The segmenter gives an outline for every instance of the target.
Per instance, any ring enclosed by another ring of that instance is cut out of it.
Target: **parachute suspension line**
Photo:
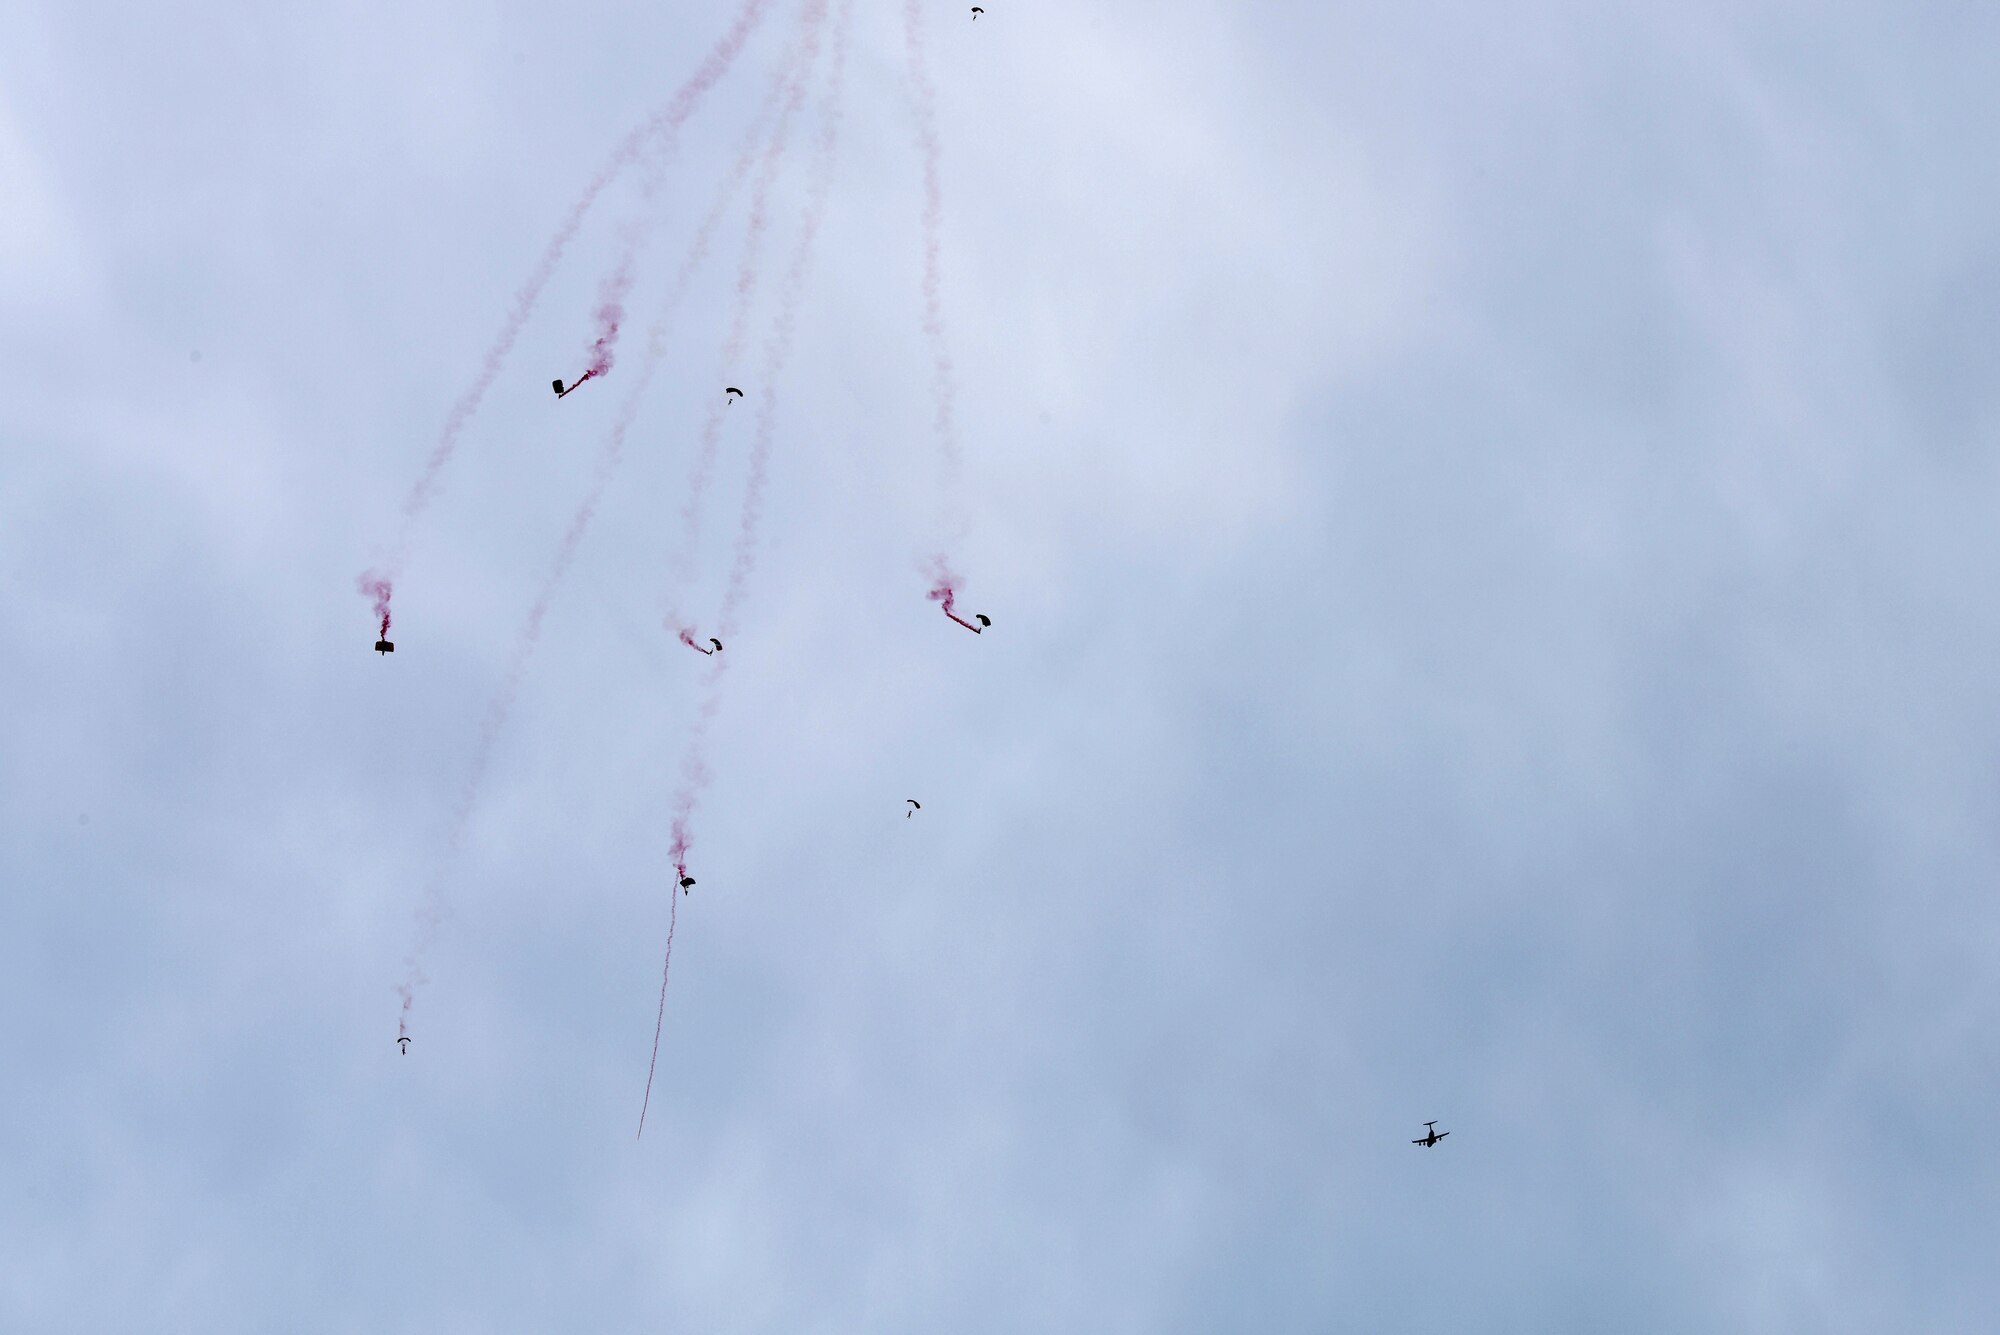
[[[656,1017],[656,1025],[638,1128],[635,1139],[642,1138],[645,1121],[650,1102],[650,1092],[654,1077],[662,1031],[673,940],[677,919],[677,905],[680,895],[674,893],[676,886],[670,886],[668,894],[670,905],[670,925],[663,957],[662,978]],[[680,868],[680,876],[685,877],[685,868]]]

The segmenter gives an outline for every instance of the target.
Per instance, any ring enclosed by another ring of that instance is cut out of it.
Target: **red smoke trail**
[[[642,1137],[646,1114],[650,1101],[650,1090],[653,1082],[663,1024],[665,1003],[675,927],[677,922],[677,905],[679,897],[669,888],[670,923],[663,961],[662,980],[656,1017],[656,1028],[636,1138]],[[685,866],[677,869],[677,880],[685,875]]]
[[[373,595],[373,586],[390,589],[408,561],[416,524],[438,493],[444,471],[453,458],[464,428],[479,407],[584,217],[610,183],[637,159],[647,144],[656,139],[669,140],[693,113],[702,98],[719,82],[764,16],[772,0],[744,0],[733,22],[696,71],[667,103],[617,145],[558,228],[526,283],[517,291],[513,305],[473,381],[454,404],[419,477],[404,502],[402,519],[385,563],[360,577],[365,591],[384,601],[378,613],[386,617],[386,594]]]
[[[768,223],[768,199],[788,143],[791,122],[806,98],[811,71],[818,55],[819,33],[826,14],[826,0],[809,0],[803,19],[799,51],[789,56],[790,64],[783,77],[787,91],[778,126],[767,152],[753,194],[735,286],[736,302],[722,352],[721,377],[730,378],[740,360],[759,272],[758,258]],[[696,575],[704,497],[713,473],[728,399],[711,402],[700,431],[676,545],[668,563],[678,586],[690,584]],[[672,625],[683,621],[679,612],[669,608],[667,620]]]
[[[923,195],[922,219],[924,258],[922,289],[924,306],[923,327],[933,356],[934,434],[940,455],[948,544],[961,540],[966,526],[959,497],[962,457],[955,425],[955,378],[946,338],[942,307],[941,231],[943,212],[940,141],[937,127],[936,92],[929,73],[923,41],[921,0],[904,0],[905,45],[911,80],[917,145],[922,161]]]
[[[708,252],[716,229],[748,173],[758,143],[763,138],[772,108],[767,104],[697,230],[651,330],[641,370],[601,448],[591,484],[560,541],[542,585],[528,613],[501,681],[483,719],[470,768],[448,828],[446,868],[456,859],[498,737],[510,713],[553,597],[569,568],[622,459],[626,439],[641,402],[663,360],[671,324]],[[427,980],[421,966],[449,909],[443,898],[444,869],[439,871],[417,913],[418,933],[406,960],[407,976],[397,990],[402,1002],[398,1036],[405,1036],[416,989]],[[388,626],[386,581],[377,606]]]
[[[942,609],[951,620],[977,634],[984,632],[982,626],[973,624],[955,615],[955,599],[960,578],[949,569],[943,556],[934,558],[933,567],[935,583],[927,595],[928,599],[941,602]]]
[[[356,580],[359,591],[373,600],[375,614],[379,617],[381,638],[386,638],[391,622],[390,601],[393,590],[389,579],[370,572],[364,574]]]
[[[719,635],[727,639],[735,635],[741,605],[754,564],[778,404],[780,379],[791,352],[798,308],[831,186],[840,126],[840,110],[852,0],[843,0],[836,23],[832,65],[809,188],[796,245],[782,285],[778,312],[766,349],[766,364],[734,558],[717,617]],[[707,674],[703,696],[684,755],[682,784],[674,799],[669,856],[683,867],[692,842],[691,819],[712,774],[706,762],[707,735],[719,710],[721,685],[728,659],[717,654]]]

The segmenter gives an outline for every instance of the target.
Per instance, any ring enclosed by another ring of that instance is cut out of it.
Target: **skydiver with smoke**
[[[943,611],[950,619],[976,634],[982,633],[983,629],[991,626],[991,621],[986,615],[975,613],[974,618],[979,624],[975,625],[958,616],[954,610],[955,590],[950,582],[941,582],[927,594],[930,599],[941,603]]]

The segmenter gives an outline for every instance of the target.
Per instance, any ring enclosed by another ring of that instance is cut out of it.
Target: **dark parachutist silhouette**
[[[717,639],[711,637],[709,642],[713,645],[716,652],[720,652],[723,648],[722,643]]]
[[[914,799],[906,799],[909,806],[917,810],[921,810],[921,804]],[[910,812],[906,812],[906,819],[914,814],[914,811]]]
[[[740,388],[732,387],[726,387],[725,393],[739,398],[743,397],[743,392]],[[734,400],[732,399],[732,405]]]
[[[689,887],[692,887],[696,882],[694,878],[683,874],[678,883],[682,889],[685,895]]]
[[[985,12],[980,6],[974,6],[970,9],[975,22],[978,16]]]
[[[400,1036],[397,1041],[399,1045],[399,1051],[405,1056],[407,1052],[407,1045],[412,1040],[407,1036]]]
[[[386,654],[394,651],[394,643],[384,638],[377,641],[374,646],[375,650],[380,654]]]

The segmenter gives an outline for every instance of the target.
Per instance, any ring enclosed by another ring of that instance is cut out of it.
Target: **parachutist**
[[[723,646],[719,639],[711,637],[710,642],[714,647],[714,651],[718,652],[722,651]]]
[[[411,1040],[407,1035],[398,1037],[399,1051],[405,1056],[407,1052],[407,1046]]]
[[[375,650],[380,654],[385,655],[390,652],[393,652],[395,647],[393,643],[384,638],[377,641],[374,646]]]
[[[596,371],[592,369],[585,372],[582,376],[565,388],[561,379],[553,380],[553,386],[556,397],[561,398],[574,391],[595,375]]]
[[[908,805],[916,810],[921,810],[921,804],[914,799],[906,799]],[[915,811],[906,812],[906,818],[911,817]]]
[[[740,388],[733,387],[726,387],[725,391],[726,395],[730,395],[740,399],[743,395],[743,391]]]
[[[978,16],[985,12],[982,7],[976,6],[971,7],[971,13],[973,17],[973,21],[976,21]]]
[[[684,894],[686,894],[689,887],[693,886],[696,882],[694,878],[687,876],[683,874],[678,883]]]
[[[974,614],[975,618],[980,624],[975,625],[957,616],[956,613],[947,608],[946,615],[952,620],[976,634],[982,633],[984,627],[990,627],[991,620],[982,614]]]

